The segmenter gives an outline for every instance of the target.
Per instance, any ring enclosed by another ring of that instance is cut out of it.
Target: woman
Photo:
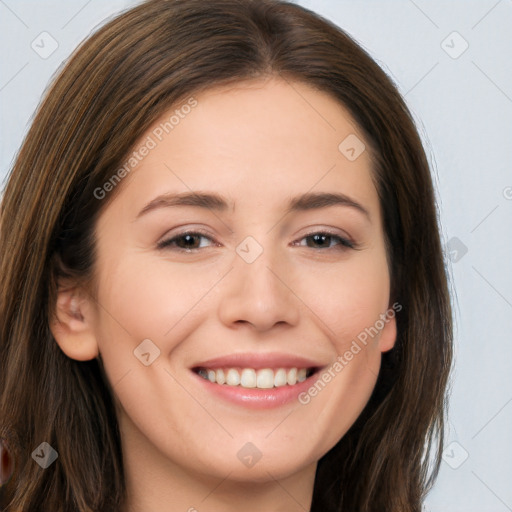
[[[298,5],[270,0],[152,1],[139,5],[108,23],[79,47],[47,93],[15,163],[4,193],[1,214],[1,360],[0,431],[10,455],[3,471],[13,475],[0,491],[0,503],[4,510],[150,511],[206,510],[417,511],[437,474],[443,443],[445,393],[452,355],[451,314],[429,167],[411,116],[393,84],[371,58],[339,28]]]

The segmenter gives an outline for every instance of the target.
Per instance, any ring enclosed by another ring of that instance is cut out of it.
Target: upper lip
[[[192,366],[193,369],[201,368],[216,369],[230,367],[235,367],[259,369],[270,368],[294,368],[319,368],[325,366],[317,361],[291,354],[277,353],[237,353],[224,356],[217,357],[200,362]]]

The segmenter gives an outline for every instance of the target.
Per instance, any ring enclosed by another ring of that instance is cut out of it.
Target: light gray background
[[[361,1],[301,0],[301,4],[333,20],[364,46],[394,80],[414,114],[434,170],[445,246],[452,260],[450,269],[456,318],[456,363],[452,381],[448,441],[439,479],[427,502],[426,510],[433,512],[512,512],[512,270],[512,0],[450,1],[434,0]],[[0,0],[0,101],[1,115],[0,178],[3,183],[41,96],[50,78],[78,43],[107,18],[137,2],[125,0],[108,1],[92,0],[55,1]],[[43,59],[32,47],[43,53],[52,50],[52,37],[59,47]]]

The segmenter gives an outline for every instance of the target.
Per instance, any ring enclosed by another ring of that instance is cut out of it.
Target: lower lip
[[[239,386],[221,385],[205,379],[194,372],[191,373],[199,380],[204,389],[221,398],[228,401],[248,408],[257,409],[269,409],[279,407],[298,400],[298,395],[308,389],[319,372],[314,373],[302,382],[294,385],[288,385],[266,389],[252,388],[246,388]]]

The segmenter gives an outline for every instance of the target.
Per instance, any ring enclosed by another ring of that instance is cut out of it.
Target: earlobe
[[[84,361],[93,359],[99,355],[98,347],[94,329],[93,328],[93,312],[91,306],[90,299],[86,296],[84,292],[76,288],[69,288],[65,289],[59,289],[56,304],[54,317],[50,319],[50,329],[57,343],[63,352],[69,357],[76,360]]]
[[[386,320],[382,320],[385,324],[381,331],[381,335],[379,341],[379,348],[381,352],[386,352],[390,350],[394,347],[396,340],[397,335],[396,318],[396,314],[393,309],[393,315],[389,317],[386,312]]]

